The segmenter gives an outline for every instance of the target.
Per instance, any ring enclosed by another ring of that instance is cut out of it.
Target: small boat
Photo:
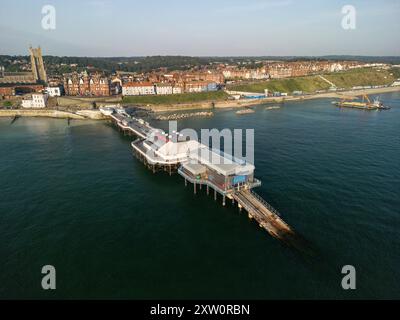
[[[256,112],[252,109],[248,108],[247,109],[243,109],[236,112],[236,114],[240,115],[244,114],[248,114]]]
[[[280,106],[269,106],[271,107],[266,107],[265,110],[269,110],[280,109]]]

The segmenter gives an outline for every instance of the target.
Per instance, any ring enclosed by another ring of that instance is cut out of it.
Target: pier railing
[[[281,214],[273,207],[266,201],[260,196],[252,190],[250,190],[251,194],[265,206],[268,210],[277,215],[281,217]]]
[[[192,183],[207,185],[212,188],[216,190],[221,194],[225,194],[230,191],[228,190],[223,190],[216,185],[210,181],[205,179],[197,179],[197,178],[186,173],[182,167],[181,167],[179,168],[178,169],[178,173],[187,180]]]

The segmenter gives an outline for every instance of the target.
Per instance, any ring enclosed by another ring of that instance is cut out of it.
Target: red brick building
[[[107,77],[98,74],[90,75],[90,76],[85,74],[81,75],[75,74],[64,77],[64,89],[66,95],[77,96],[110,96],[110,83]]]
[[[11,87],[0,87],[0,97],[4,97],[11,96],[15,95],[15,90],[13,86],[9,86]]]
[[[0,86],[0,97],[4,97],[13,96],[17,94],[22,94],[36,92],[41,92],[44,90],[44,86],[39,84],[16,84],[14,85],[6,85]]]

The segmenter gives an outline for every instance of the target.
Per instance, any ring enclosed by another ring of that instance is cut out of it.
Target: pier
[[[215,200],[222,197],[222,205],[225,206],[227,200],[237,205],[239,211],[246,211],[250,219],[254,219],[258,224],[272,236],[289,246],[299,249],[304,249],[304,242],[281,217],[279,213],[269,204],[251,189],[261,186],[261,181],[254,177],[254,165],[225,154],[219,150],[212,149],[196,140],[187,140],[178,132],[168,133],[153,127],[142,119],[135,118],[125,113],[124,108],[115,108],[115,111],[103,110],[104,114],[109,116],[118,129],[126,134],[137,137],[131,144],[135,156],[144,163],[146,167],[154,173],[161,171],[167,172],[171,175],[174,171],[184,178],[185,187],[189,183],[193,185],[193,193],[195,194],[204,187],[208,195],[212,194]]]
[[[137,136],[143,139],[147,137],[154,128],[153,128],[147,123],[143,121],[139,121],[142,119],[135,119],[137,118],[130,119],[128,115],[123,113],[115,113],[117,114],[112,114],[110,115],[111,119],[115,122],[118,128],[126,134],[136,135]]]

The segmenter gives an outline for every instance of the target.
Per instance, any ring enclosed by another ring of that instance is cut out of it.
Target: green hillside
[[[329,89],[330,85],[318,76],[309,76],[305,77],[301,77],[281,79],[276,79],[268,81],[264,81],[242,84],[228,86],[228,90],[263,93],[265,88],[272,92],[273,91],[285,92],[290,93],[297,90],[308,93],[312,93],[318,90],[324,90]],[[344,88],[349,89],[355,86],[364,86],[387,85],[393,83],[394,80],[399,77],[399,71],[397,67],[389,70],[366,68],[361,69],[355,69],[342,72],[332,73],[322,75],[327,79],[335,84],[339,88]]]
[[[336,73],[325,75],[325,79],[326,78],[331,81],[339,88],[351,88],[354,86],[366,86],[387,85],[391,84],[395,79],[393,72],[389,70],[385,70],[368,68],[364,68],[362,69],[356,69],[344,72]]]
[[[305,92],[314,92],[318,90],[328,89],[330,85],[317,76],[310,76],[308,77],[301,77],[282,79],[274,79],[274,80],[258,82],[246,84],[241,84],[232,86],[228,86],[228,90],[263,93],[266,88],[271,92],[275,91],[291,93],[292,92],[298,90]]]

